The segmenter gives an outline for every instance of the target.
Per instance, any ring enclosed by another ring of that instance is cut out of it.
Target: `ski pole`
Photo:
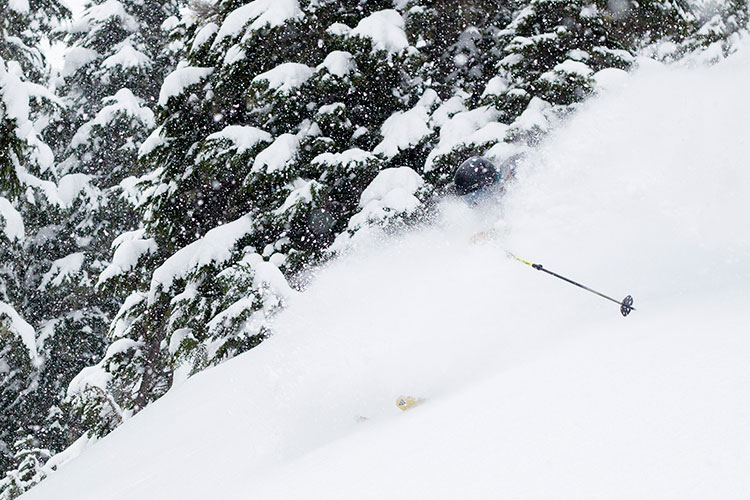
[[[635,309],[632,305],[633,303],[633,299],[631,295],[627,295],[621,302],[579,283],[558,274],[543,267],[542,264],[536,264],[520,258],[509,252],[508,255],[516,260],[533,268],[551,275],[581,288],[620,305],[620,311],[623,316],[627,316],[631,311],[635,311]]]

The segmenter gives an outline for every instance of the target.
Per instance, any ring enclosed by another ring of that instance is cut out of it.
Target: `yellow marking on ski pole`
[[[525,264],[531,267],[533,267],[533,263],[530,262],[526,260],[520,258],[509,252],[507,254],[516,260]]]

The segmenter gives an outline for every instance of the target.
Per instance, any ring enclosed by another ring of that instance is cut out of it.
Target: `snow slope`
[[[296,296],[277,322],[278,333],[256,349],[187,380],[21,498],[25,499],[322,499],[653,498],[664,499],[747,498],[750,492],[750,342],[746,320],[750,295],[750,167],[749,125],[750,48],[711,68],[666,67],[642,61],[640,70],[614,84],[601,97],[591,100],[525,164],[502,205],[472,211],[456,201],[443,202],[436,224],[407,234],[371,241],[318,273],[307,292]],[[503,247],[618,298],[632,293],[637,311],[622,319],[617,306],[504,257]],[[474,232],[494,226],[503,234],[501,241],[474,246],[467,241]],[[393,403],[401,393],[426,397],[426,403],[402,414]]]

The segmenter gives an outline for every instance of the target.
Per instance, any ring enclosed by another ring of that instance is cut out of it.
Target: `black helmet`
[[[456,171],[454,178],[455,189],[458,195],[462,196],[468,194],[495,183],[498,177],[498,173],[496,167],[488,160],[479,156],[475,156],[463,162]]]

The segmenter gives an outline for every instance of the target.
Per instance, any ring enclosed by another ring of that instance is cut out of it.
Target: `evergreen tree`
[[[81,178],[88,188],[79,192],[68,212],[63,228],[76,244],[71,250],[82,262],[78,282],[44,283],[47,295],[65,294],[67,299],[54,322],[54,338],[74,337],[64,345],[74,344],[85,354],[76,358],[76,368],[65,373],[62,397],[73,375],[102,358],[109,327],[128,289],[97,289],[102,272],[109,268],[113,243],[118,235],[139,229],[141,223],[129,191],[129,181],[137,172],[137,151],[154,126],[153,108],[162,79],[169,70],[171,58],[166,47],[169,42],[169,17],[176,12],[176,2],[107,1],[91,3],[83,13],[81,21],[72,27],[67,39],[72,45],[68,52],[61,87],[69,112],[60,117],[56,131],[74,130],[72,136],[58,133],[56,137],[62,168],[68,178]],[[71,433],[74,437],[88,429],[86,415],[73,405],[74,428]]]
[[[28,435],[14,443],[14,458],[16,462],[16,468],[8,473],[4,478],[0,479],[0,500],[12,500],[18,497],[24,492],[45,478],[46,474],[43,470],[43,466],[51,456],[50,451],[44,448],[39,448],[39,443],[37,438],[32,435]]]
[[[175,6],[158,2],[107,2],[90,5],[68,39],[75,46],[67,53],[64,79],[59,86],[65,95],[61,101],[37,85],[24,87],[33,100],[55,104],[54,112],[34,120],[34,106],[25,123],[26,139],[11,149],[11,163],[19,181],[8,175],[8,192],[25,195],[17,205],[27,237],[20,242],[8,237],[3,242],[4,275],[8,276],[4,300],[33,321],[30,326],[34,334],[34,348],[10,341],[2,356],[13,361],[8,367],[2,417],[13,421],[13,425],[3,423],[5,457],[9,457],[11,439],[32,432],[39,444],[52,453],[61,451],[77,437],[79,423],[71,422],[60,409],[70,381],[81,369],[97,362],[103,356],[107,329],[121,302],[117,295],[98,294],[95,286],[99,274],[109,265],[112,240],[124,231],[141,225],[121,183],[135,172],[136,151],[153,126],[153,114],[146,104],[154,102],[164,72],[168,71],[168,56],[160,49],[168,43],[166,34],[160,35],[161,26]],[[6,459],[0,471],[13,467],[8,476],[21,477],[25,461]],[[53,153],[36,130],[43,130],[44,139],[51,145],[59,162],[55,167]],[[47,127],[34,128],[35,121]],[[30,456],[21,449],[18,456]]]
[[[57,17],[66,15],[67,10],[55,1],[37,2],[4,2],[1,6],[0,25],[3,35],[0,41],[0,174],[0,274],[2,281],[0,292],[0,448],[0,477],[13,465],[15,453],[24,451],[13,448],[18,440],[42,427],[49,409],[37,403],[41,395],[40,380],[45,361],[40,352],[33,305],[34,293],[29,287],[37,276],[29,252],[37,239],[37,231],[47,212],[60,201],[55,182],[57,176],[51,150],[42,140],[40,133],[45,121],[45,115],[57,101],[41,84],[44,71],[44,60],[37,47],[42,32],[53,24]]]

